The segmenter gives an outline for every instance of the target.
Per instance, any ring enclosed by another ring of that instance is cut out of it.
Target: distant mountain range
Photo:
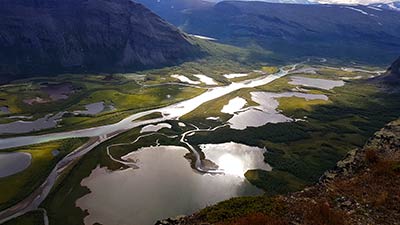
[[[400,11],[400,1],[396,1],[398,2],[385,3],[381,3],[371,4],[368,6],[378,8],[391,10]]]
[[[176,24],[182,24],[185,20],[185,12],[192,10],[198,9],[202,9],[206,8],[211,7],[215,4],[209,1],[203,0],[134,0],[134,1],[142,4],[150,9],[158,15],[166,19],[171,23]]]
[[[362,5],[369,5],[381,7],[386,9],[390,9],[399,10],[399,2],[391,2],[387,0],[235,0],[238,1],[257,1],[273,3],[278,3],[299,4],[335,4]],[[207,1],[217,3],[225,0],[204,0]],[[162,1],[169,1],[167,0],[159,0]]]
[[[273,3],[283,3],[300,4],[310,4],[314,3],[312,1],[304,0],[257,0],[259,1]],[[215,3],[223,1],[224,0],[205,0],[211,2],[215,2]],[[254,0],[237,0],[240,1],[256,1]]]
[[[298,57],[315,56],[337,58],[344,60],[356,60],[371,63],[386,63],[397,57],[400,50],[400,14],[396,11],[383,9],[370,6],[352,5],[298,4],[277,4],[262,2],[224,1],[211,6],[189,9],[181,12],[181,20],[177,21],[164,16],[164,18],[189,33],[216,38],[220,42],[241,46],[252,46],[257,45],[274,52],[285,57]],[[150,9],[152,5],[146,4]]]
[[[200,53],[198,48],[189,43],[184,34],[141,5],[128,0],[1,0],[0,8],[0,79],[4,79],[22,75],[50,73],[97,71],[103,72],[112,71],[129,71],[140,68],[155,67],[178,63],[184,60],[193,58]]]

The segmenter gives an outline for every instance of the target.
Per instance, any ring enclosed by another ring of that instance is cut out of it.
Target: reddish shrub
[[[391,161],[380,161],[373,167],[373,171],[376,176],[394,176],[395,174],[395,162]]]
[[[342,213],[331,208],[328,202],[322,202],[324,203],[312,204],[305,204],[304,207],[304,212],[305,214],[304,219],[304,224],[321,225],[345,225],[345,214]]]
[[[385,205],[387,201],[389,196],[388,192],[384,191],[385,192],[380,193],[376,199],[374,203],[375,206],[381,206]]]
[[[365,157],[366,161],[373,164],[373,163],[377,163],[379,160],[379,158],[376,152],[377,151],[371,150],[373,149],[368,149],[365,153]]]
[[[286,221],[282,219],[273,216],[262,214],[264,213],[253,213],[255,214],[250,214],[246,216],[227,222],[221,224],[226,225],[287,225],[290,224]]]

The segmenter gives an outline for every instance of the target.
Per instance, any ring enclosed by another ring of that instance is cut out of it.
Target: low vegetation
[[[23,171],[11,176],[3,178],[0,178],[0,187],[1,191],[0,200],[0,209],[4,209],[16,203],[26,197],[45,181],[45,180],[58,161],[77,148],[86,142],[86,137],[81,139],[70,139],[55,141],[39,144],[3,150],[3,152],[22,152],[31,154],[32,158],[31,165]],[[57,150],[57,155],[53,152]]]
[[[31,211],[7,222],[3,223],[3,225],[40,225],[45,224],[44,221],[43,211],[41,210],[34,210],[36,211]]]

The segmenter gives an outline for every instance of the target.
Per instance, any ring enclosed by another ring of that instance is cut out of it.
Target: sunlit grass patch
[[[279,103],[278,109],[283,111],[284,114],[288,115],[292,115],[299,111],[308,111],[308,112],[312,111],[314,106],[319,105],[325,104],[329,104],[332,102],[318,99],[312,100],[308,100],[303,98],[295,97],[283,97],[277,99]]]
[[[279,68],[274,66],[263,66],[261,69],[262,71],[268,74],[273,74],[278,72],[279,70]]]
[[[255,90],[259,91],[276,92],[280,92],[291,91],[297,86],[295,85],[288,84],[289,80],[290,82],[290,78],[287,77],[287,76],[275,80],[265,85],[254,88]]]

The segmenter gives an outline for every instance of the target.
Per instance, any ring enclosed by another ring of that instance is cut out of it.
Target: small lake
[[[214,175],[198,173],[190,167],[190,162],[183,156],[189,152],[186,148],[175,146],[159,146],[142,148],[125,156],[124,159],[131,159],[137,162],[138,169],[131,168],[118,171],[108,171],[104,168],[95,168],[89,177],[84,179],[81,184],[89,188],[91,193],[77,200],[76,205],[90,214],[84,219],[85,224],[90,225],[97,223],[111,225],[147,225],[154,224],[157,220],[184,214],[188,215],[211,204],[237,196],[261,195],[262,191],[249,183],[243,177],[236,174],[225,174]],[[203,146],[209,158],[215,157],[219,158],[225,154],[231,155],[235,160],[230,163],[223,160],[223,167],[233,168],[238,165],[244,167],[261,167],[265,169],[269,168],[268,164],[261,165],[263,149],[241,145],[229,142],[227,146],[219,145],[207,145]],[[240,157],[242,152],[247,153],[248,157]],[[258,162],[247,162],[247,160],[255,160]],[[222,162],[215,159],[216,163]]]
[[[0,178],[7,177],[18,173],[21,172],[30,166],[31,162],[31,155],[27,153],[18,152],[14,152],[12,153],[0,153]]]
[[[246,73],[233,73],[231,74],[227,74],[223,75],[225,78],[230,79],[241,77],[245,77],[249,75]]]
[[[198,81],[194,81],[185,76],[181,75],[174,74],[176,75],[171,75],[171,77],[172,77],[179,80],[180,82],[196,85],[202,83]]]
[[[102,102],[98,102],[85,105],[86,110],[80,110],[74,111],[75,114],[88,115],[96,115],[104,111],[105,107],[106,107],[105,103],[101,101]]]
[[[207,85],[217,85],[218,83],[213,80],[213,79],[205,75],[199,74],[193,76],[197,77],[200,81],[201,82]]]
[[[280,93],[266,92],[251,92],[251,100],[260,105],[256,106],[253,106],[245,108],[241,108],[237,111],[232,113],[230,110],[230,114],[235,114],[232,118],[228,120],[231,129],[235,129],[242,130],[248,127],[259,127],[264,125],[268,123],[280,123],[296,121],[292,118],[288,117],[283,114],[277,109],[279,106],[279,101],[276,99],[287,97],[294,97],[303,98],[306,100],[322,100],[326,101],[330,99],[325,95],[319,94],[311,94],[296,92],[284,92]],[[233,100],[231,100],[227,106],[229,106]],[[232,103],[232,105],[240,105]],[[236,107],[236,109],[240,107]]]
[[[231,99],[227,105],[224,105],[224,106],[221,111],[222,113],[233,114],[241,110],[247,103],[248,102],[244,99],[240,97],[236,97],[232,99]]]
[[[0,106],[0,115],[2,113],[6,114],[10,113],[10,111],[8,107],[6,106]]]
[[[166,128],[171,129],[172,127],[173,126],[167,123],[160,123],[155,125],[152,124],[144,126],[141,130],[140,133],[152,132],[156,132],[164,128]]]
[[[292,76],[290,81],[289,84],[296,85],[301,85],[301,86],[317,88],[326,90],[330,90],[336,87],[339,87],[344,86],[345,82],[341,80],[330,80],[326,79],[312,78],[297,76]]]
[[[272,170],[271,166],[264,162],[264,154],[267,150],[256,147],[249,146],[233,142],[217,144],[204,144],[200,145],[200,147],[205,156],[206,159],[210,160],[216,164],[222,170],[227,174],[243,177],[245,173],[249,170],[256,169],[260,169],[268,171]]]
[[[9,123],[4,124],[0,124],[0,134],[18,134],[27,133],[35,131],[39,131],[45,129],[53,128],[57,126],[59,121],[60,121],[64,113],[60,112],[54,115],[53,114],[49,114],[41,118],[37,119],[33,121],[26,121],[22,120],[16,121]]]

